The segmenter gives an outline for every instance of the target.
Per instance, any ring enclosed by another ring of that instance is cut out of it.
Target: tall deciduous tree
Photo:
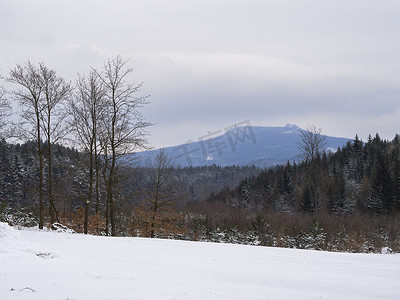
[[[15,132],[19,137],[27,139],[33,139],[36,141],[39,159],[39,228],[43,228],[44,222],[44,152],[42,140],[46,138],[48,154],[48,189],[49,211],[51,222],[55,222],[57,218],[55,206],[54,202],[52,172],[52,145],[64,136],[65,130],[62,126],[63,116],[61,113],[60,105],[67,97],[71,90],[71,86],[64,81],[61,77],[57,76],[55,71],[48,68],[41,62],[37,67],[29,62],[23,65],[18,65],[10,71],[9,82],[20,85],[20,89],[13,92],[14,98],[20,105],[22,109],[20,114],[21,120],[18,125]]]
[[[40,115],[41,123],[46,140],[47,146],[48,176],[48,188],[49,208],[49,212],[51,223],[58,221],[57,210],[54,202],[53,179],[52,171],[53,165],[52,149],[54,144],[58,142],[65,137],[67,131],[64,125],[64,121],[66,116],[64,108],[67,100],[71,93],[71,85],[64,80],[64,79],[57,75],[55,71],[48,68],[42,63],[39,66],[40,75],[42,79],[44,87],[43,93],[44,99],[43,103],[45,107]]]
[[[147,142],[146,135],[147,135],[146,128],[152,124],[145,121],[139,110],[144,105],[148,103],[148,96],[139,96],[138,94],[143,84],[135,84],[128,81],[133,69],[127,67],[127,60],[123,60],[119,55],[108,60],[102,72],[95,71],[99,76],[105,88],[106,94],[106,108],[103,119],[104,123],[104,138],[103,142],[104,150],[104,158],[108,161],[104,164],[108,169],[104,172],[106,183],[106,193],[107,221],[109,221],[111,226],[111,235],[116,236],[115,215],[115,189],[117,180],[118,164],[119,158],[128,153],[133,152],[139,148],[146,146]]]
[[[105,90],[104,85],[96,72],[91,71],[88,77],[80,76],[76,83],[77,87],[76,92],[69,105],[72,118],[71,124],[80,143],[89,155],[89,184],[87,198],[85,202],[84,225],[84,233],[86,234],[88,231],[89,209],[94,195],[96,199],[96,215],[99,211],[99,153],[100,148],[99,143],[100,138],[101,122],[105,108]],[[93,183],[95,191],[93,192]]]
[[[39,228],[42,229],[44,224],[44,210],[43,187],[43,181],[44,165],[43,158],[42,137],[41,118],[45,105],[43,100],[44,86],[43,79],[40,75],[40,70],[29,62],[24,65],[16,65],[16,68],[10,70],[9,82],[17,84],[22,88],[13,92],[14,99],[19,102],[21,109],[20,115],[21,121],[16,129],[16,134],[21,137],[29,139],[33,139],[36,141],[39,160],[39,184],[38,188],[39,200]]]

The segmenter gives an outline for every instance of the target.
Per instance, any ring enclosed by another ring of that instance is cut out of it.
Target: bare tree
[[[85,202],[84,233],[87,234],[88,230],[89,209],[93,196],[93,184],[95,181],[96,215],[99,211],[99,151],[101,148],[99,144],[100,126],[104,111],[105,91],[104,86],[97,73],[92,70],[88,77],[80,76],[77,81],[77,90],[73,98],[70,102],[70,111],[72,118],[71,124],[78,139],[89,155],[89,181],[88,194]]]
[[[39,66],[40,75],[42,79],[44,87],[43,93],[44,99],[43,103],[44,107],[41,114],[40,113],[41,124],[47,143],[48,177],[48,188],[49,208],[49,212],[51,223],[58,221],[58,215],[54,201],[53,180],[52,170],[53,166],[52,149],[54,144],[60,141],[60,139],[64,138],[67,132],[64,123],[65,117],[67,116],[64,110],[67,98],[71,95],[71,85],[65,82],[65,80],[57,75],[55,71],[48,68],[41,62]]]
[[[5,98],[6,94],[6,91],[3,86],[0,86],[0,133],[4,133],[3,132],[7,123],[5,120],[6,117],[10,115],[11,109],[9,101]],[[4,80],[3,79],[0,75],[0,80]]]
[[[300,130],[300,140],[298,143],[298,147],[302,152],[304,159],[305,159],[311,162],[310,166],[305,173],[303,177],[303,186],[304,186],[301,203],[301,207],[304,212],[314,213],[319,209],[320,201],[320,185],[322,177],[319,162],[313,159],[319,156],[326,145],[326,136],[322,134],[322,129],[313,125],[307,127],[306,130]]]
[[[153,167],[149,169],[150,180],[142,192],[142,201],[139,206],[135,208],[130,227],[132,231],[138,233],[142,236],[145,236],[153,238],[159,236],[167,237],[173,235],[183,234],[184,230],[182,226],[184,219],[184,215],[176,211],[176,204],[183,198],[184,194],[179,191],[173,176],[173,168],[170,159],[162,148],[154,160]]]
[[[155,226],[157,222],[158,213],[167,207],[169,207],[176,201],[175,194],[175,190],[173,184],[171,180],[171,175],[172,171],[171,160],[162,148],[157,155],[155,159],[154,173],[152,177],[152,181],[150,186],[147,190],[145,194],[145,205],[148,206],[151,212],[150,237],[154,238],[155,230]]]
[[[29,62],[23,65],[18,65],[13,69],[10,70],[9,82],[19,85],[21,88],[13,92],[14,98],[20,105],[22,109],[20,114],[21,120],[15,128],[14,135],[20,138],[28,139],[32,139],[36,141],[39,159],[39,228],[42,229],[44,224],[44,151],[41,139],[45,138],[47,142],[48,154],[48,182],[49,212],[52,224],[57,219],[54,201],[52,181],[52,145],[60,139],[65,134],[61,125],[63,118],[58,109],[61,102],[65,100],[71,89],[70,85],[66,83],[62,78],[57,76],[55,71],[48,69],[43,63],[39,63],[38,68]]]
[[[39,228],[42,229],[44,224],[44,210],[43,187],[43,173],[44,168],[42,142],[41,116],[45,106],[42,95],[44,91],[44,85],[42,77],[40,75],[40,70],[34,66],[29,61],[24,65],[16,65],[16,68],[10,70],[9,82],[20,85],[21,89],[13,91],[14,99],[19,102],[22,109],[20,114],[21,120],[16,129],[16,135],[23,138],[32,139],[36,141],[39,159],[39,184],[38,188],[39,196]]]
[[[103,118],[105,135],[103,141],[104,153],[104,157],[108,162],[104,164],[108,169],[104,172],[106,183],[106,197],[107,217],[107,225],[111,224],[111,235],[116,236],[115,222],[114,193],[118,168],[118,160],[127,153],[136,151],[138,148],[145,147],[147,143],[146,134],[147,136],[146,128],[152,124],[145,121],[139,110],[142,106],[148,103],[148,96],[137,96],[143,84],[134,84],[127,81],[129,76],[134,70],[126,67],[128,61],[122,59],[119,55],[108,60],[102,72],[94,71],[98,74],[106,89],[106,110]]]
[[[300,141],[297,143],[298,147],[302,152],[303,157],[306,159],[311,160],[321,153],[326,145],[326,139],[327,139],[326,135],[322,135],[322,128],[317,128],[313,125],[309,126],[304,130],[299,130],[300,137]]]

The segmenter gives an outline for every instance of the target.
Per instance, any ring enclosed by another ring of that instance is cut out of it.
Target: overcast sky
[[[111,55],[120,54],[125,58],[131,58],[130,64],[134,69],[133,82],[144,82],[142,95],[150,94],[151,103],[142,111],[149,122],[156,123],[151,129],[150,143],[156,147],[180,144],[247,120],[253,125],[278,126],[294,123],[303,128],[310,124],[322,127],[325,134],[353,138],[357,133],[364,141],[368,135],[377,133],[390,140],[400,129],[400,0],[275,0],[203,0],[199,1],[183,0],[125,0],[67,0],[0,0],[0,69],[3,76],[16,64],[30,60],[35,63],[41,61],[69,80],[74,81],[77,73],[87,74],[90,67],[100,68]]]

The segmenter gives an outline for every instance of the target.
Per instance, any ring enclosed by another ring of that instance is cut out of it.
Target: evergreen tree
[[[392,192],[391,175],[388,167],[388,163],[382,153],[378,153],[377,158],[372,174],[372,184],[370,193],[367,204],[368,209],[372,213],[391,212],[393,209],[393,201]]]
[[[295,190],[294,186],[292,182],[292,167],[288,161],[286,167],[282,168],[278,175],[277,186],[277,193],[275,201],[275,210],[281,212],[289,212],[293,210],[294,202],[294,196]]]
[[[315,193],[313,190],[312,186],[306,184],[303,191],[300,204],[301,211],[305,213],[309,213],[311,214],[315,213],[316,209],[315,200]]]

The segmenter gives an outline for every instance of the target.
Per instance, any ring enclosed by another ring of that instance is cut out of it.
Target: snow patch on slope
[[[32,256],[45,257],[49,257],[51,254],[40,250],[36,245],[30,243],[23,238],[18,231],[13,228],[6,223],[0,222],[0,255],[6,256],[10,256],[11,260],[20,260],[25,258],[29,260]]]
[[[0,299],[61,299],[94,299],[98,300],[119,299],[307,299],[358,299],[362,300],[385,299],[398,299],[398,284],[400,280],[400,255],[357,254],[299,250],[225,244],[134,238],[85,236],[80,234],[68,234],[42,231],[15,231],[7,225],[1,224],[1,239],[7,242],[14,250],[6,250],[6,255],[0,254]],[[18,243],[29,245],[37,245],[58,255],[55,259],[45,260],[32,253],[25,253],[26,259],[15,260],[16,249],[28,249],[16,247]]]
[[[25,242],[21,237],[19,233],[7,224],[5,223],[0,222],[0,253],[5,253],[13,251],[22,249],[26,247],[26,243]]]

